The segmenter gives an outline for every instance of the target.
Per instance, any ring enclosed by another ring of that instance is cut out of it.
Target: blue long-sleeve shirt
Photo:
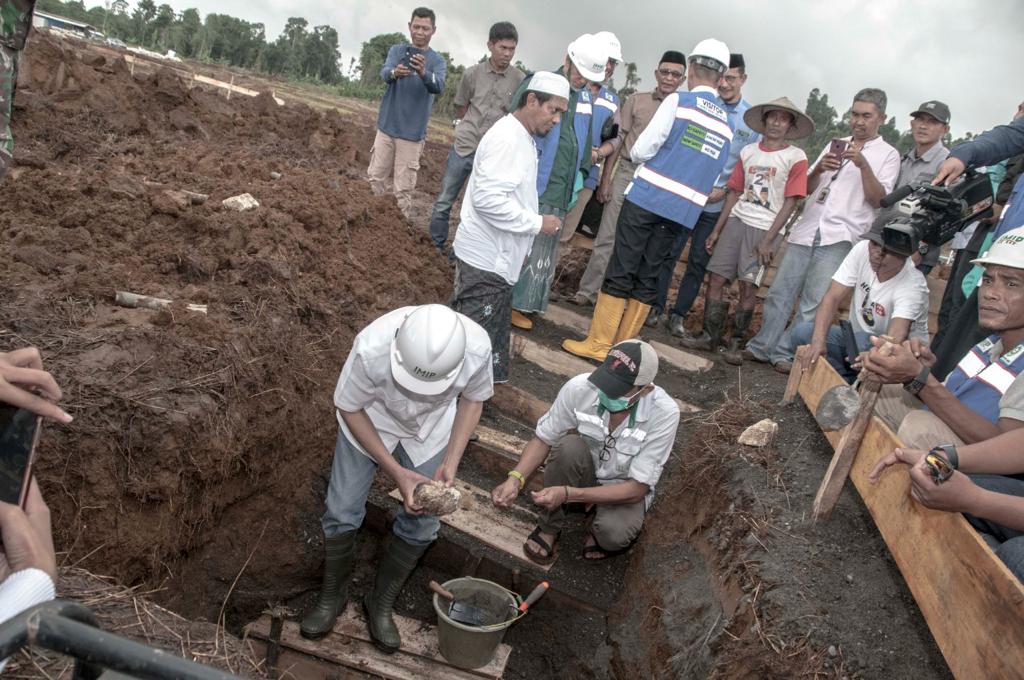
[[[392,70],[403,62],[409,43],[392,46],[381,70],[381,77],[388,85],[380,106],[377,124],[379,130],[392,137],[415,142],[424,140],[435,94],[443,91],[446,74],[446,64],[444,58],[431,48],[427,48],[424,75],[420,76],[415,72],[403,78],[392,78]]]
[[[1001,125],[983,133],[970,141],[959,145],[952,149],[950,156],[961,160],[965,165],[984,166],[991,165],[1019,154],[1024,153],[1024,116],[1006,125]]]

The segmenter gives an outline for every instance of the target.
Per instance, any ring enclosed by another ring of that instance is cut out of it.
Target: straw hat
[[[790,100],[786,97],[781,97],[765,104],[756,105],[747,110],[744,115],[744,122],[753,130],[761,134],[765,132],[764,118],[767,113],[773,110],[779,110],[789,112],[794,116],[796,123],[790,129],[786,135],[786,139],[799,139],[807,137],[813,134],[815,127],[812,120]]]

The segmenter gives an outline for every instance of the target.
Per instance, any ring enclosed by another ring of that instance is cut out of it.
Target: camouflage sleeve
[[[0,0],[0,45],[16,50],[23,49],[27,36],[32,24],[32,16],[35,0]]]
[[[14,81],[16,74],[17,52],[0,44],[0,180],[2,180],[13,164],[13,140],[11,134],[10,121]]]

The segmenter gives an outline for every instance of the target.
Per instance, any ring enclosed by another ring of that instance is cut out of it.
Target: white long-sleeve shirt
[[[679,93],[675,92],[665,97],[646,127],[637,139],[630,151],[632,160],[636,163],[643,163],[654,157],[668,138],[676,119],[676,115],[679,104]],[[691,92],[698,92],[705,91],[717,96],[717,92],[713,88],[706,86],[697,86]]]
[[[542,220],[539,210],[537,187],[537,148],[532,136],[513,114],[508,114],[493,125],[483,137],[477,149],[461,210],[461,220],[453,244],[454,252],[459,259],[472,267],[497,274],[513,285],[518,279],[523,263],[530,251],[535,235],[540,231]]]

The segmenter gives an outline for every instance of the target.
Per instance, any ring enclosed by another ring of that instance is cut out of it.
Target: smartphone
[[[41,428],[41,418],[33,412],[0,403],[0,501],[18,505],[24,507],[29,487],[36,450]]]
[[[413,45],[408,45],[405,50],[405,53],[402,62],[406,67],[412,68],[411,60],[413,56],[422,54],[425,52],[419,48],[412,46]]]
[[[832,140],[830,144],[829,153],[841,159],[843,154],[847,148],[849,143],[845,140],[836,138]]]

